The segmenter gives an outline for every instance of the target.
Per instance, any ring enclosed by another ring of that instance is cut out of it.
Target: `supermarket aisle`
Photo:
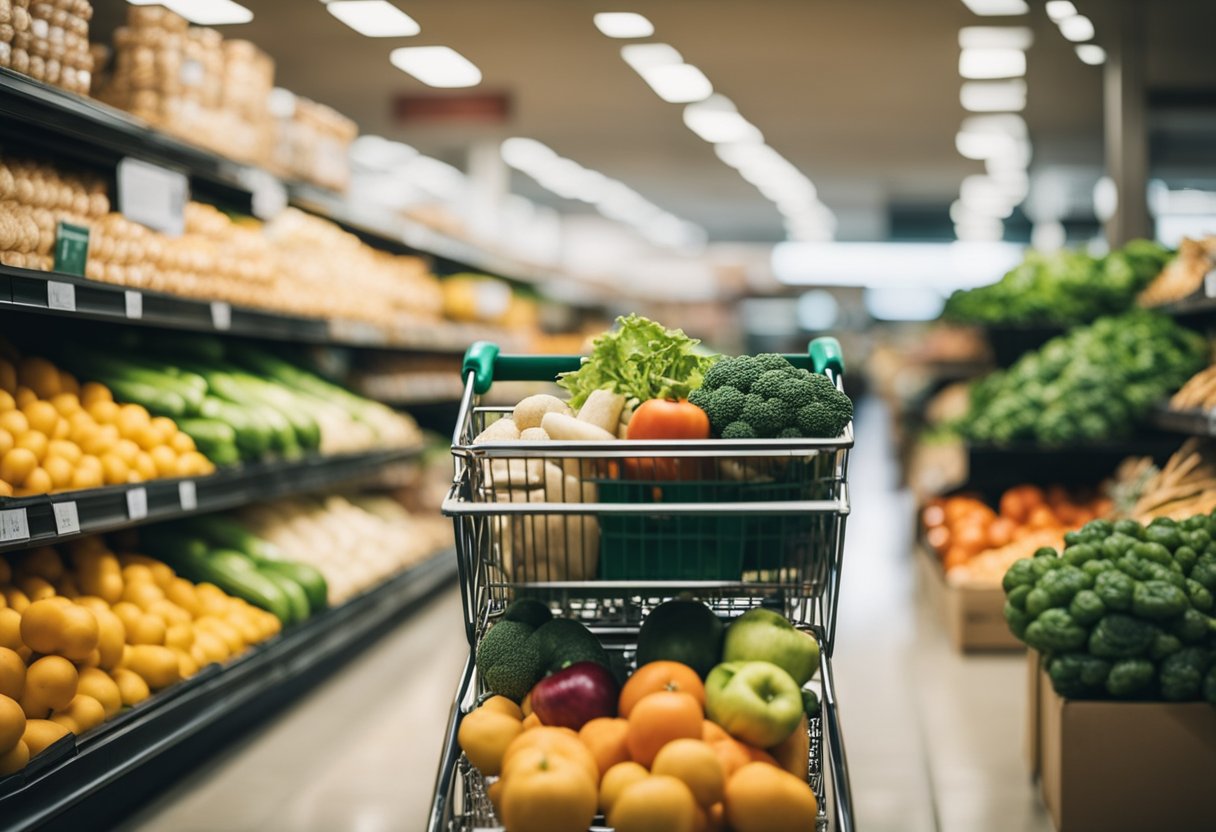
[[[916,832],[939,829],[945,832],[1050,832],[1052,827],[1027,779],[1023,756],[1025,659],[1005,656],[960,657],[949,644],[936,610],[918,602],[911,551],[914,510],[910,496],[899,489],[885,409],[873,399],[860,403],[856,425],[857,445],[849,471],[855,509],[848,528],[834,667],[859,829],[865,832]]]
[[[126,832],[247,832],[336,832],[343,829],[364,832],[412,832],[422,829],[432,790],[446,718],[467,651],[461,621],[458,590],[452,586],[250,740],[217,757],[123,827]]]

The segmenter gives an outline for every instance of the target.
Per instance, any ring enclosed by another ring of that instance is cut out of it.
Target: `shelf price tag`
[[[126,317],[131,320],[138,320],[142,318],[143,309],[142,300],[142,293],[134,290],[124,290],[125,309]]]
[[[58,273],[84,277],[86,272],[90,233],[88,228],[59,221],[57,228],[53,262],[53,270]]]
[[[1204,295],[1209,298],[1216,297],[1216,268],[1206,274],[1204,281]]]
[[[279,179],[264,171],[254,168],[244,168],[240,174],[240,179],[251,194],[251,209],[254,216],[265,221],[272,220],[288,206],[288,191]]]
[[[189,193],[188,179],[184,174],[139,160],[127,157],[119,161],[117,183],[119,211],[129,219],[171,236],[180,236],[184,230],[184,212]]]
[[[77,505],[74,501],[56,503],[52,505],[57,533],[62,535],[78,533],[80,528]]]
[[[76,308],[75,288],[73,284],[57,281],[47,281],[47,306],[51,309],[75,312]]]
[[[231,328],[231,306],[227,302],[219,301],[214,301],[210,303],[212,321],[214,326],[217,330],[225,331]]]
[[[140,520],[146,518],[148,514],[147,492],[145,487],[131,488],[126,494],[126,497],[129,519],[134,520]]]
[[[195,481],[190,480],[186,480],[179,483],[179,500],[181,509],[185,511],[193,511],[197,509],[197,493]]]
[[[0,511],[0,541],[5,542],[11,541],[28,540],[30,535],[26,508]]]

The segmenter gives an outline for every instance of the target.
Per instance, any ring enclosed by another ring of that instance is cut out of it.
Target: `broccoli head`
[[[706,412],[715,434],[725,439],[756,438],[831,438],[839,435],[852,418],[852,402],[825,376],[796,368],[779,354],[763,354],[721,359],[706,372],[702,387],[689,395],[689,401]]]

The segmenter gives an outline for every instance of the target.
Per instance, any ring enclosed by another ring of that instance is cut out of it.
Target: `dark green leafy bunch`
[[[1014,635],[1044,655],[1044,665],[1058,694],[1071,698],[1117,698],[1180,701],[1204,699],[1216,706],[1216,619],[1212,618],[1216,588],[1216,513],[1177,521],[1157,517],[1147,527],[1131,520],[1096,520],[1065,536],[1066,545],[1062,554],[1048,547],[1015,562],[1004,576],[1005,617]]]
[[[972,386],[970,411],[959,427],[963,436],[974,441],[1002,444],[1022,439],[1055,445],[1118,438],[1128,435],[1154,405],[1206,365],[1208,349],[1203,337],[1159,313],[1137,310],[1115,317],[1104,318],[1046,342],[1039,350],[1026,354],[1007,370],[991,374]]]
[[[852,401],[824,375],[796,368],[779,354],[761,354],[721,359],[706,371],[701,387],[690,394],[688,399],[708,414],[714,434],[727,439],[764,438],[833,438],[838,436],[853,417]]]
[[[948,300],[942,317],[958,322],[993,325],[1004,324],[1074,325],[1088,322],[1105,315],[1118,314],[1132,308],[1136,297],[1173,257],[1174,252],[1154,242],[1136,239],[1121,249],[1100,257],[1077,251],[1064,251],[1048,254],[1030,251],[1022,262],[993,285],[955,292]]]

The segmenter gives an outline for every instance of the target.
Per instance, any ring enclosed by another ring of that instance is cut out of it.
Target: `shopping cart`
[[[461,720],[486,694],[473,664],[477,643],[516,597],[545,600],[556,615],[581,620],[626,667],[633,667],[639,626],[650,609],[675,596],[697,597],[727,621],[760,604],[780,611],[821,642],[821,714],[810,721],[810,782],[820,801],[816,831],[853,829],[851,800],[831,665],[848,499],[847,472],[853,425],[835,439],[579,442],[473,442],[474,438],[512,408],[481,406],[478,399],[497,381],[546,381],[580,366],[579,356],[506,356],[493,344],[478,342],[467,351],[463,366],[465,385],[453,441],[456,477],[442,510],[454,519],[464,615],[470,652],[451,713],[429,821],[429,832],[458,832],[499,829],[481,774],[464,759],[455,740]],[[785,356],[797,366],[824,373],[840,388],[843,383],[843,358],[835,338],[813,340],[806,355]]]

